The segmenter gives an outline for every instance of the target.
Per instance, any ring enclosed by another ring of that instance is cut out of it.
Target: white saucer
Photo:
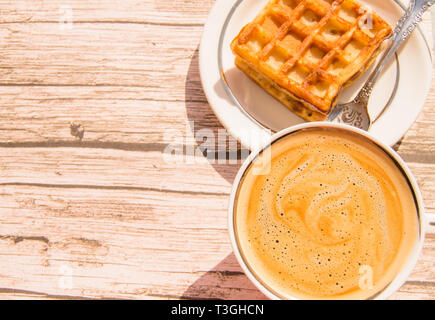
[[[231,134],[239,140],[245,147],[252,149],[260,147],[257,141],[267,141],[272,133],[305,121],[296,116],[252,81],[234,65],[234,56],[230,49],[230,43],[245,24],[252,20],[268,0],[217,0],[206,23],[200,47],[200,72],[202,84],[208,100],[217,117]],[[411,36],[398,52],[396,60],[393,59],[378,81],[370,99],[369,110],[371,116],[374,120],[388,103],[387,109],[372,126],[369,131],[372,135],[390,145],[394,145],[406,132],[415,120],[423,106],[430,88],[432,75],[432,62],[431,51],[422,31],[418,28]],[[403,4],[395,0],[359,0],[363,3],[371,7],[394,27],[403,12]],[[370,70],[354,85],[344,90],[340,98],[340,102],[350,101],[357,93],[369,75]]]

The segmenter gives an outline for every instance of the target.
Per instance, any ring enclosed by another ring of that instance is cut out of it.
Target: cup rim
[[[242,255],[241,249],[236,238],[236,234],[234,220],[234,212],[236,196],[241,184],[242,179],[250,165],[258,156],[262,152],[272,145],[278,140],[294,132],[312,128],[328,128],[342,130],[356,134],[366,140],[373,143],[383,150],[392,159],[408,181],[410,187],[414,197],[417,213],[419,231],[412,251],[406,261],[403,265],[401,270],[395,277],[383,290],[372,297],[366,299],[374,299],[378,300],[387,298],[395,292],[405,283],[415,266],[423,246],[426,230],[427,219],[426,219],[424,203],[419,186],[413,174],[403,159],[391,147],[364,130],[342,123],[320,122],[308,122],[289,127],[278,132],[271,136],[270,142],[257,150],[251,152],[240,168],[234,180],[230,196],[228,214],[228,227],[232,248],[239,264],[247,276],[261,292],[271,299],[276,300],[280,300],[284,299],[267,286],[253,273]],[[290,300],[299,300],[299,298],[292,296],[284,298]]]

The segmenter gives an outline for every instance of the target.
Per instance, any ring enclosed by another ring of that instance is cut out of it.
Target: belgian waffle
[[[271,0],[254,20],[245,26],[231,44],[232,51],[236,56],[236,65],[270,94],[276,98],[296,114],[309,121],[324,120],[336,104],[341,89],[351,83],[369,67],[381,50],[383,41],[391,35],[392,29],[383,19],[354,0]]]

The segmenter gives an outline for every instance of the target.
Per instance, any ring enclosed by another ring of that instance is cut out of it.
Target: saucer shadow
[[[403,136],[394,146],[391,147],[397,152],[400,152],[400,148],[403,142],[404,138]]]
[[[180,298],[185,299],[208,300],[224,299],[227,300],[264,300],[268,299],[264,294],[259,291],[244,273],[238,263],[234,253],[231,253],[211,270],[206,273],[197,280],[190,286],[189,286]]]
[[[230,136],[213,112],[207,100],[201,84],[199,69],[199,46],[195,51],[191,59],[185,83],[185,105],[190,127],[195,138],[195,148],[199,147],[203,154],[209,161],[210,165],[227,181],[232,184],[237,173],[243,161],[242,155],[250,153],[245,149],[243,149],[239,142],[235,140],[235,138]],[[210,152],[204,147],[206,140],[201,136],[204,131],[212,133],[215,138],[214,152]],[[227,159],[218,164],[217,159],[222,160]]]
[[[199,46],[195,51],[191,59],[185,83],[185,105],[190,128],[195,138],[195,148],[199,148],[212,167],[228,182],[232,184],[243,160],[243,156],[247,155],[248,151],[241,146],[239,142],[235,143],[235,138],[229,136],[229,134],[216,117],[207,100],[201,84],[199,70]],[[268,298],[258,290],[244,273],[239,264],[234,254],[232,252],[212,269],[204,274],[191,285],[187,288],[180,298],[185,299],[196,299],[207,300],[211,299],[240,300],[263,300]],[[212,133],[215,138],[214,152],[209,152],[204,145],[204,140],[201,133],[205,131]],[[220,160],[225,159],[231,161],[222,161],[225,163],[217,163],[216,159]]]

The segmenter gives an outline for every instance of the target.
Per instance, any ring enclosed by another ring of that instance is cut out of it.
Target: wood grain
[[[105,23],[150,24],[161,26],[162,25],[197,25],[201,26],[206,20],[209,11],[215,0],[162,0],[158,1],[124,0],[92,0],[88,1],[74,0],[63,1],[51,0],[40,0],[36,1],[26,0],[1,0],[0,5],[2,13],[0,20],[3,23],[31,23],[40,22],[57,23],[65,15],[62,9],[71,9],[74,24],[81,23],[94,23],[101,22]]]
[[[204,24],[214,0],[90,0],[86,1],[22,0],[0,0],[0,217],[0,298],[7,299],[184,299],[188,298],[259,299],[265,298],[244,275],[232,252],[227,233],[227,205],[232,183],[240,164],[218,164],[199,153],[178,158],[164,156],[169,143],[186,150],[194,150],[202,142],[198,134],[204,128],[216,133],[223,128],[211,110],[201,88],[198,66],[198,47]],[[435,92],[432,88],[424,109],[417,120],[396,148],[409,165],[421,187],[427,211],[435,214]],[[392,298],[401,299],[435,299],[435,234],[427,237],[421,257],[408,281]],[[64,18],[65,10],[72,10],[72,29],[58,23]],[[228,146],[215,151],[219,155],[230,157],[237,150]],[[71,130],[71,123],[79,124],[85,132],[80,140]],[[431,35],[431,24],[426,14],[423,26]]]

